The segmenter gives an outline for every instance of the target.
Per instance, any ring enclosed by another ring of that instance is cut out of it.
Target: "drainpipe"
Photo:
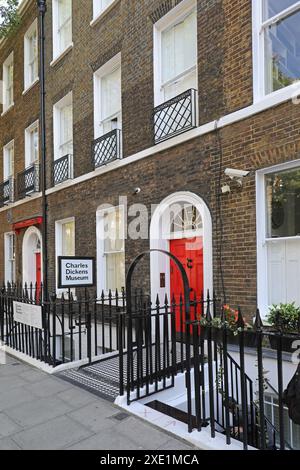
[[[47,208],[46,185],[46,128],[45,105],[45,24],[46,0],[37,0],[37,4],[39,13],[39,49],[40,67],[39,71],[40,89],[40,124],[41,146],[41,181],[42,203],[42,214],[43,218],[42,229],[42,244],[43,266],[43,277],[44,295],[47,300],[48,296],[48,286],[47,245]]]

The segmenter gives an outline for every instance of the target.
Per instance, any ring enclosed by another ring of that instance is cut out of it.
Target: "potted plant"
[[[239,345],[239,334],[243,330],[238,325],[238,310],[233,309],[228,305],[224,305],[223,309],[224,315],[224,320],[219,317],[213,318],[211,322],[212,334],[212,339],[216,341],[221,343],[223,340],[223,327],[227,327],[227,335],[229,343]],[[256,336],[251,334],[251,335],[245,334],[245,346],[253,347],[255,346]],[[244,331],[249,332],[253,329],[249,324],[245,322]],[[207,321],[204,317],[200,320],[200,324],[205,327],[208,325]],[[207,327],[204,331],[204,338],[207,339]]]
[[[267,320],[271,327],[274,327],[275,329],[272,333],[280,332],[283,333],[282,342],[282,349],[288,352],[292,352],[293,350],[292,346],[294,341],[299,337],[299,333],[297,334],[299,330],[300,318],[300,307],[296,307],[295,302],[291,303],[274,305],[270,308]],[[277,349],[278,345],[278,342],[276,334],[270,334],[269,338],[272,349]]]

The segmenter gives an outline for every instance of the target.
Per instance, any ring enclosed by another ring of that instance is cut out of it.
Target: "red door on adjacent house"
[[[190,287],[190,297],[193,301],[195,297],[199,300],[202,294],[204,286],[203,277],[203,241],[202,237],[196,237],[198,238],[188,239],[170,240],[170,252],[177,257],[184,267],[188,276]],[[183,288],[183,284],[181,275],[175,263],[171,261],[170,271],[171,297],[175,297],[176,304],[179,304],[180,295],[184,293]],[[185,319],[180,316],[180,309],[176,308],[176,332],[182,332],[182,324]],[[193,319],[194,311],[192,308],[191,315]]]
[[[37,301],[40,297],[40,288],[42,279],[41,276],[41,254],[42,253],[38,252],[36,254],[35,252],[36,260],[36,276],[37,290],[36,295]]]

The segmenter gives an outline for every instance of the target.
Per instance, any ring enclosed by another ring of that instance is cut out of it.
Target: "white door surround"
[[[41,252],[42,242],[42,238],[40,230],[37,227],[33,226],[27,229],[25,233],[23,238],[22,249],[22,277],[23,285],[33,283],[33,285],[36,281],[36,253]],[[43,279],[43,271],[41,274],[41,279]]]
[[[169,251],[170,245],[170,238],[166,233],[166,228],[165,215],[170,207],[177,204],[187,204],[195,206],[201,215],[203,223],[203,229],[200,233],[195,231],[191,236],[203,236],[204,266],[204,293],[208,290],[213,293],[213,272],[212,249],[212,220],[210,210],[202,198],[195,194],[190,192],[177,192],[165,198],[156,209],[153,214],[150,226],[150,249],[157,249]],[[170,261],[167,257],[160,253],[152,253],[150,258],[151,282],[151,295],[154,300],[158,293],[162,301],[166,293],[170,296]],[[160,288],[160,273],[165,273],[166,277],[166,288]]]

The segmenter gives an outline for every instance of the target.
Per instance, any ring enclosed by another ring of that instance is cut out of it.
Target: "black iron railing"
[[[89,362],[106,354],[119,351],[120,343],[125,349],[127,345],[125,331],[126,323],[123,319],[125,304],[125,292],[103,294],[99,298],[95,292],[91,296],[86,289],[75,297],[72,292],[63,294],[58,299],[55,294],[45,299],[43,285],[32,284],[23,286],[19,285],[9,285],[0,289],[0,339],[3,344],[30,357],[41,361],[54,367],[64,363],[88,359]],[[40,329],[14,320],[14,301],[40,306],[44,326]]]
[[[52,171],[53,185],[57,185],[71,179],[73,179],[73,155],[68,154],[54,161],[53,164]]]
[[[189,418],[189,432],[196,428],[200,431],[204,424],[210,423],[212,437],[216,437],[216,432],[224,433],[228,446],[234,439],[242,442],[246,451],[250,446],[261,449],[274,450],[272,449],[290,450],[291,446],[287,439],[286,433],[285,412],[283,400],[284,385],[283,376],[283,355],[285,340],[291,344],[295,341],[300,339],[300,331],[288,335],[279,330],[266,329],[263,324],[258,311],[253,329],[245,325],[241,312],[238,311],[236,323],[229,323],[222,311],[216,321],[209,306],[201,320],[188,322],[186,327],[188,340],[192,347],[187,347],[187,364],[193,366],[187,367],[187,374],[190,378],[187,382],[187,402],[195,402],[196,426],[191,412]],[[277,427],[265,415],[265,395],[270,387],[266,374],[264,358],[266,351],[263,347],[269,342],[272,346],[275,366],[272,372],[272,382],[278,384],[278,409],[279,423]],[[247,353],[250,347],[252,361],[257,369],[251,379],[247,367]],[[191,336],[190,332],[191,326],[194,330]]]
[[[292,446],[286,431],[287,417],[283,397],[285,385],[283,374],[284,364],[284,351],[289,347],[285,342],[299,340],[300,332],[288,335],[279,330],[271,330],[264,327],[258,311],[255,323],[251,329],[244,322],[241,312],[236,313],[236,320],[229,322],[218,300],[210,297],[191,300],[190,312],[185,306],[183,297],[152,301],[149,296],[140,291],[131,295],[130,310],[125,292],[98,296],[94,293],[85,289],[76,291],[76,298],[71,292],[58,298],[53,294],[49,299],[44,297],[43,286],[8,286],[0,289],[0,339],[6,345],[29,356],[54,366],[64,363],[87,359],[89,363],[97,357],[110,353],[119,353],[119,373],[120,395],[127,395],[128,404],[173,387],[183,374],[186,387],[186,412],[181,402],[179,410],[188,426],[189,431],[201,431],[203,427],[210,429],[212,439],[223,433],[226,444],[239,441],[245,450],[249,448],[290,450]],[[41,305],[43,322],[41,329],[15,321],[13,301]],[[276,422],[266,417],[265,409],[266,395],[270,389],[276,395],[278,412]],[[265,363],[266,352],[272,350],[274,365],[271,377],[265,375],[271,363]],[[268,341],[273,348],[266,349]]]
[[[7,204],[12,203],[14,200],[14,180],[12,177],[0,184],[0,207],[2,207]]]
[[[116,129],[95,140],[92,144],[92,154],[93,164],[95,168],[97,168],[107,164],[118,159],[121,159],[121,129]]]
[[[40,167],[39,163],[35,163],[28,167],[22,172],[17,175],[17,192],[19,200],[27,196],[40,190]]]
[[[155,144],[159,143],[196,127],[197,123],[197,114],[196,110],[197,94],[197,90],[191,89],[160,105],[154,109],[154,140]]]

